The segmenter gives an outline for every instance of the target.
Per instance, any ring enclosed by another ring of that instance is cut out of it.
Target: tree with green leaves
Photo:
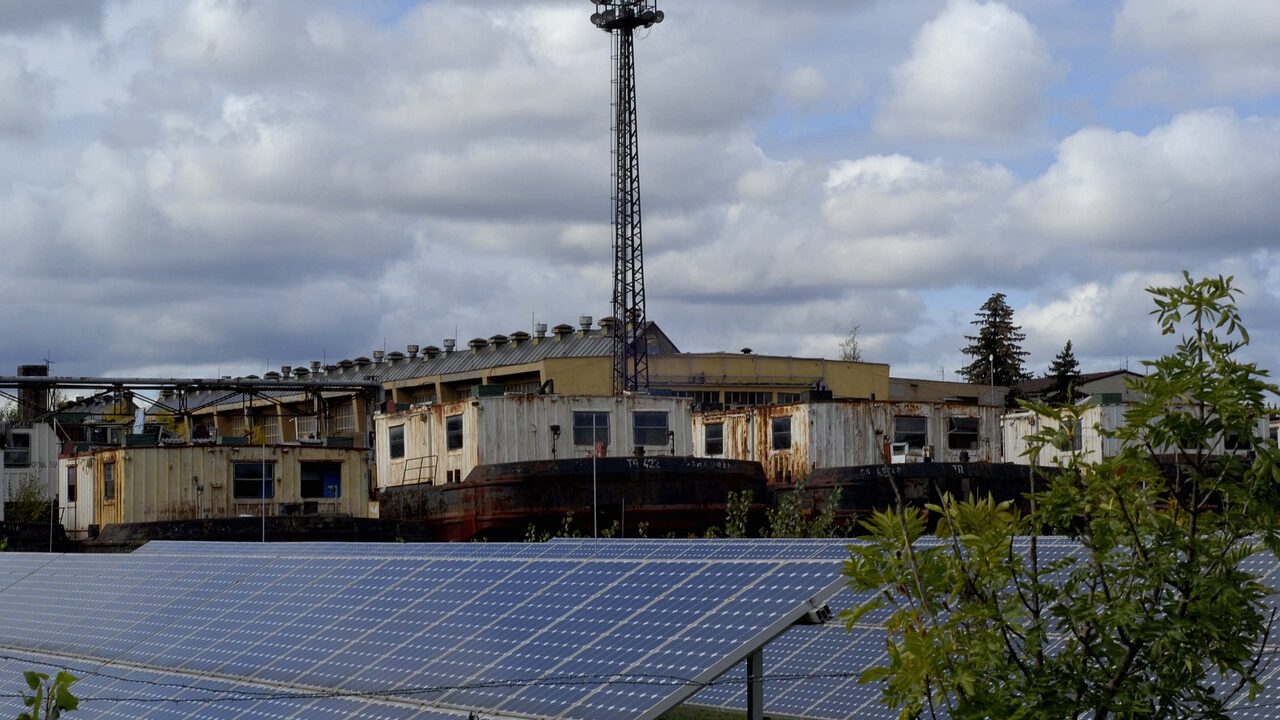
[[[1265,371],[1237,356],[1250,339],[1236,308],[1237,290],[1230,278],[1191,279],[1179,286],[1150,288],[1161,333],[1182,336],[1174,351],[1148,365],[1121,428],[1107,432],[1122,448],[1116,456],[1092,461],[1079,453],[1056,456],[1054,472],[1034,473],[1030,509],[1021,515],[1009,503],[949,498],[930,508],[937,520],[937,539],[925,539],[926,517],[903,507],[876,514],[867,524],[870,543],[852,548],[846,572],[854,590],[876,592],[876,597],[845,617],[850,624],[887,605],[887,662],[864,673],[863,680],[884,682],[884,700],[904,717],[999,718],[1227,718],[1234,703],[1256,696],[1269,656],[1266,648],[1274,613],[1265,601],[1270,592],[1247,562],[1252,556],[1280,552],[1280,454],[1273,440],[1257,437],[1268,393],[1278,392]],[[1081,406],[1026,405],[1039,415],[1041,431],[1029,439],[1030,455],[1068,443],[1085,410]],[[1234,450],[1240,438],[1251,438],[1248,452]],[[1047,540],[1050,531],[1067,538]]]
[[[969,344],[961,351],[973,360],[957,372],[969,383],[1013,386],[1031,376],[1025,370],[1023,360],[1029,353],[1021,348],[1021,343],[1026,339],[1019,326],[1013,324],[1013,310],[1009,306],[1003,293],[995,292],[984,302],[971,324],[979,328],[977,335],[965,336]]]
[[[1080,364],[1074,355],[1072,341],[1068,339],[1062,351],[1055,356],[1045,377],[1054,379],[1046,398],[1051,405],[1059,405],[1072,403],[1079,397],[1077,389],[1081,379]]]

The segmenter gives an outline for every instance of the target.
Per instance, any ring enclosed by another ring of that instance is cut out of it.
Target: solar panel
[[[27,659],[81,671],[97,667],[111,670],[76,688],[86,701],[81,717],[456,717],[475,709],[488,717],[655,717],[741,661],[838,588],[839,563],[812,544],[774,545],[624,544],[590,547],[585,543],[348,546],[328,543],[300,546],[165,543],[131,555],[42,556],[43,565],[26,556],[0,557],[0,578],[10,579],[0,592],[0,644],[23,650]]]

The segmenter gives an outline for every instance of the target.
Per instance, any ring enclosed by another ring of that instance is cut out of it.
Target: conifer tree
[[[1068,340],[1063,349],[1054,359],[1046,376],[1054,380],[1046,399],[1051,405],[1061,405],[1073,403],[1079,395],[1077,389],[1081,376],[1079,363],[1073,353],[1072,341]]]
[[[1021,343],[1026,339],[1019,326],[1013,324],[1013,311],[1006,302],[1004,293],[996,292],[984,303],[971,323],[979,328],[977,336],[965,336],[969,343],[962,351],[973,360],[958,372],[969,383],[1012,386],[1031,376],[1024,370],[1023,360],[1029,353],[1021,349]]]

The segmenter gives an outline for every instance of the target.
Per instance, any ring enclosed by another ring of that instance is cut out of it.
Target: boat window
[[[275,466],[273,462],[250,461],[233,463],[233,496],[237,499],[264,499],[273,498],[275,486],[274,479]]]
[[[341,497],[341,463],[337,462],[325,461],[327,462],[303,462],[300,466],[300,493],[303,499],[327,498],[332,499]]]
[[[598,443],[602,443],[606,446],[610,444],[609,412],[580,411],[574,412],[573,441],[575,446],[593,447]]]
[[[774,417],[771,421],[771,446],[773,450],[787,450],[791,448],[791,434],[792,420],[791,416],[785,416],[781,417]]]
[[[116,492],[115,471],[115,462],[110,462],[102,464],[103,491],[103,500],[110,501],[115,499]]]
[[[388,433],[390,456],[392,458],[403,458],[405,455],[405,434],[404,425],[391,426]]]
[[[949,449],[958,450],[971,450],[978,449],[980,441],[980,422],[978,417],[949,417],[948,422],[948,432],[947,441]]]
[[[461,414],[446,417],[446,446],[447,450],[458,450],[463,448],[463,419]]]
[[[705,450],[704,454],[707,456],[718,456],[723,455],[723,424],[710,424],[705,426]]]
[[[638,446],[662,446],[667,444],[669,439],[668,431],[669,425],[668,413],[657,411],[637,411],[633,413],[634,444]]]
[[[895,417],[894,443],[905,443],[909,449],[922,449],[927,443],[928,419],[924,417],[908,416]]]

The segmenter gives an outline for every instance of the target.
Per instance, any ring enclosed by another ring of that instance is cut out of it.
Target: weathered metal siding
[[[94,513],[100,524],[180,520],[258,515],[264,511],[269,515],[283,514],[289,507],[315,502],[318,511],[364,517],[369,513],[366,452],[361,450],[298,446],[186,446],[174,447],[123,448],[96,452],[94,456]],[[266,501],[234,497],[233,462],[261,462],[265,460],[275,466],[275,495]],[[301,467],[303,462],[332,462],[340,464],[340,496],[336,498],[302,498]],[[101,466],[115,462],[115,499],[105,499]]]
[[[1095,405],[1085,409],[1081,416],[1081,439],[1079,455],[1089,461],[1096,461],[1118,455],[1124,445],[1118,438],[1104,437],[1106,433],[1125,426],[1128,405]],[[1038,416],[1030,412],[1020,412],[1006,415],[1002,421],[1006,462],[1022,464],[1032,464],[1032,458],[1028,456],[1028,436],[1046,429],[1056,428],[1058,424],[1055,420]],[[1075,453],[1071,450],[1060,450],[1056,448],[1043,448],[1035,460],[1035,464],[1050,465],[1065,460]],[[1267,418],[1260,418],[1254,430],[1255,437],[1266,437],[1268,430]],[[1156,451],[1163,454],[1175,452],[1175,448],[1160,448]]]
[[[29,463],[22,465],[8,466],[4,464],[3,454],[0,452],[0,498],[8,498],[30,477],[34,477],[46,494],[51,495],[57,491],[57,476],[60,447],[56,434],[50,424],[34,423],[29,427],[16,426],[11,429],[11,434],[24,434],[30,437]],[[3,519],[3,502],[0,502],[0,520]]]
[[[887,446],[893,437],[895,416],[927,417],[930,458],[937,462],[960,462],[963,450],[948,448],[948,417],[979,417],[979,448],[967,452],[970,461],[997,461],[999,456],[999,407],[955,403],[891,402],[863,400],[838,400],[827,402],[764,406],[695,414],[694,419],[695,455],[705,456],[706,425],[723,424],[724,452],[719,458],[760,461],[770,482],[787,482],[806,477],[815,469],[879,464],[885,462]],[[771,430],[774,418],[791,416],[791,448],[774,450]],[[908,462],[922,462],[925,458],[922,450],[908,455]]]
[[[94,516],[95,462],[92,454],[86,454],[59,459],[58,480],[59,518],[68,536],[73,539],[82,539],[87,537],[89,525],[97,523]],[[76,497],[74,503],[68,500],[67,470],[71,467],[76,467]]]
[[[689,400],[669,397],[631,396],[616,398],[605,396],[514,396],[484,397],[451,403],[423,406],[403,412],[376,415],[376,451],[379,487],[425,482],[440,484],[448,482],[452,471],[454,479],[463,480],[476,466],[553,459],[553,425],[560,426],[560,436],[554,439],[555,458],[591,457],[593,446],[573,444],[573,412],[590,411],[609,413],[610,444],[606,454],[615,457],[634,454],[634,411],[659,411],[668,413],[668,428],[674,432],[675,455],[692,455],[692,426]],[[463,417],[463,448],[451,451],[446,449],[446,418],[455,414]],[[389,428],[403,425],[405,432],[405,457],[390,458]],[[672,446],[646,446],[646,454],[670,455]]]

